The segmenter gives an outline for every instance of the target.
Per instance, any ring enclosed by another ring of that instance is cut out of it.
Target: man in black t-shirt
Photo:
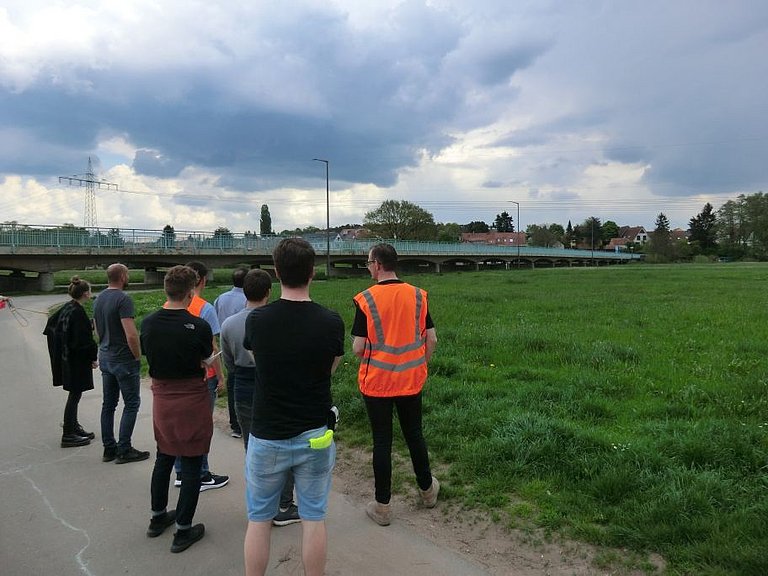
[[[191,314],[187,309],[192,299],[197,278],[196,272],[187,266],[175,266],[166,273],[164,285],[168,301],[165,307],[147,316],[142,323],[140,340],[142,351],[147,357],[152,384],[153,402],[153,427],[158,450],[151,480],[151,505],[152,517],[146,535],[156,537],[175,521],[177,530],[171,548],[171,552],[181,552],[204,536],[204,524],[191,525],[200,493],[202,458],[209,451],[213,428],[209,391],[205,379],[204,363],[213,362],[212,332],[208,322]],[[170,476],[177,456],[181,466],[181,484],[176,510],[166,511]]]
[[[311,301],[308,287],[314,274],[315,252],[307,241],[292,238],[281,241],[273,253],[276,274],[281,284],[281,296],[279,300],[253,310],[246,320],[244,345],[254,353],[256,376],[251,432],[246,459],[246,493],[249,523],[245,539],[245,560],[246,576],[262,576],[268,564],[272,519],[278,511],[281,490],[289,470],[293,471],[303,534],[303,561],[305,574],[312,576],[324,574],[327,542],[325,519],[335,457],[335,445],[327,425],[331,404],[331,376],[344,354],[344,324],[338,314]]]

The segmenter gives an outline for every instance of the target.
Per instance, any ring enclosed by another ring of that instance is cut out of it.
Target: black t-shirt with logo
[[[147,358],[150,376],[159,379],[183,379],[197,377],[204,378],[205,371],[200,362],[212,355],[212,332],[208,322],[191,314],[185,309],[161,309],[143,318],[140,337],[142,352]]]

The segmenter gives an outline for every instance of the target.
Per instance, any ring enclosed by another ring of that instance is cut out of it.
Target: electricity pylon
[[[118,191],[118,185],[104,180],[96,180],[93,172],[91,159],[89,156],[88,163],[88,168],[85,175],[63,176],[59,176],[59,183],[66,182],[71,185],[85,186],[86,190],[85,195],[84,222],[84,227],[97,227],[97,216],[95,202],[95,188]]]

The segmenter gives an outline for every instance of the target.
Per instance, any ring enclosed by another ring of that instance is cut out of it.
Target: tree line
[[[748,195],[741,194],[734,200],[729,200],[717,210],[707,202],[700,212],[691,218],[685,235],[674,234],[664,212],[658,214],[653,230],[648,230],[650,241],[646,243],[628,242],[623,248],[639,253],[645,253],[648,262],[669,262],[687,260],[697,257],[768,261],[768,195],[760,192]],[[464,224],[435,222],[434,216],[429,211],[407,200],[385,200],[379,207],[366,213],[362,224],[346,224],[331,230],[364,228],[370,237],[388,239],[453,242],[459,241],[462,233],[517,232],[513,217],[506,211],[500,212],[490,224],[483,221],[472,221]],[[527,244],[531,246],[576,248],[600,250],[605,248],[612,238],[618,237],[620,226],[612,220],[602,222],[600,218],[592,216],[573,226],[570,220],[565,227],[557,223],[529,224],[525,230]],[[42,231],[21,227],[15,222],[0,223],[0,233],[6,232],[52,235],[62,232],[82,234],[84,238],[91,236],[86,229],[68,224]],[[258,235],[265,236],[275,235],[268,205],[262,204]],[[111,229],[106,234],[99,231],[97,241],[100,245],[121,241],[119,229]],[[320,228],[309,226],[279,232],[284,237],[324,232]],[[213,236],[218,242],[234,237],[229,229],[223,226],[216,229]],[[175,241],[175,229],[169,224],[164,228],[162,241],[171,242]],[[246,231],[246,236],[257,236],[256,232]]]
[[[730,200],[717,210],[707,202],[700,212],[691,218],[684,235],[672,233],[668,218],[663,212],[658,214],[652,230],[648,230],[649,243],[627,242],[623,249],[646,254],[649,262],[667,262],[689,260],[693,257],[768,260],[768,195],[759,192],[751,195],[739,195],[736,200]],[[347,224],[331,229],[336,232],[342,229],[365,228],[369,236],[376,238],[407,240],[455,242],[459,241],[462,233],[513,232],[517,231],[513,217],[506,210],[497,214],[493,222],[473,221],[464,224],[436,222],[432,213],[412,202],[405,200],[385,200],[380,206],[366,213],[362,224]],[[529,224],[525,230],[527,244],[531,246],[604,250],[612,238],[619,238],[620,226],[614,220],[601,221],[599,217],[591,216],[574,225],[569,220],[565,226],[558,223]],[[273,235],[272,221],[267,204],[261,206],[260,235]],[[324,231],[314,226],[280,231],[283,236],[319,233]],[[228,229],[219,229],[216,233],[228,233]]]

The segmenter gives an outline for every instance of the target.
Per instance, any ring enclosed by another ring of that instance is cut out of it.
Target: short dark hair
[[[198,283],[198,276],[196,271],[189,266],[176,265],[168,270],[164,278],[164,290],[169,300],[176,302],[182,301]]]
[[[273,259],[277,275],[284,286],[291,288],[298,288],[308,285],[312,277],[315,261],[315,252],[311,245],[305,240],[300,238],[285,238],[275,248],[273,252]]]
[[[202,262],[198,261],[191,261],[185,265],[190,268],[196,272],[198,276],[196,286],[200,284],[208,275],[208,268]]]
[[[370,251],[371,258],[379,263],[385,271],[394,271],[397,266],[398,256],[396,250],[392,245],[385,243],[380,243],[372,247]]]
[[[234,287],[243,288],[243,283],[246,276],[249,270],[248,268],[241,266],[233,270],[232,277],[232,282]]]
[[[243,291],[248,301],[262,301],[267,295],[271,288],[272,280],[269,274],[265,271],[261,269],[252,269],[245,274],[243,285]]]
[[[90,284],[85,280],[80,279],[78,276],[72,276],[68,289],[69,296],[76,300],[82,297],[83,295],[91,290]]]

